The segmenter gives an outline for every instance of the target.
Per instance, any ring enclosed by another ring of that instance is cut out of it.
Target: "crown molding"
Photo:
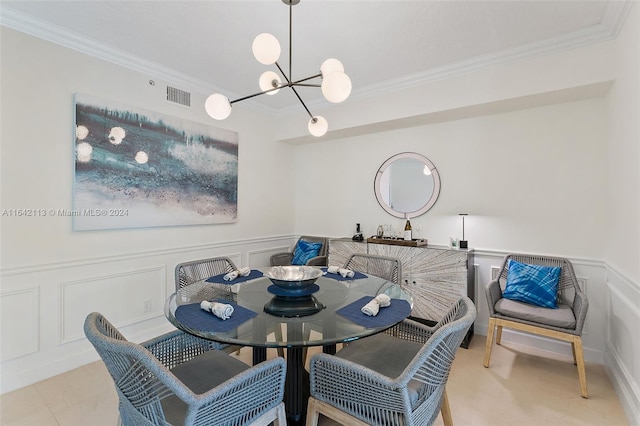
[[[204,81],[144,59],[121,50],[85,37],[80,34],[38,19],[3,6],[0,10],[0,25],[25,33],[32,36],[126,68],[182,88],[184,90],[205,94],[224,91]],[[254,102],[249,101],[244,104],[252,109],[266,113],[275,114],[275,110]],[[229,97],[233,99],[241,96],[229,92]]]
[[[552,54],[571,49],[611,40],[616,38],[632,6],[635,1],[609,1],[601,22],[593,26],[545,40],[493,53],[480,56],[390,80],[355,90],[351,95],[352,99],[362,99],[419,86],[435,81],[471,73],[488,67],[502,65],[510,62],[532,57]],[[204,94],[225,91],[206,82],[108,46],[86,38],[79,34],[5,7],[0,9],[0,24],[36,37],[156,78],[184,88]],[[279,109],[270,108],[250,100],[244,104],[252,109],[262,112],[282,116],[292,115],[300,110],[297,104]],[[322,99],[307,101],[308,107],[319,107],[325,103]],[[241,95],[229,93],[230,98],[237,98]]]

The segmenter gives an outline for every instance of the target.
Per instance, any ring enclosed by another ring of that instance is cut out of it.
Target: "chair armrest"
[[[293,253],[287,252],[281,252],[283,253],[279,253],[273,254],[270,258],[270,262],[271,266],[282,266],[291,265],[291,262],[293,258]]]
[[[327,266],[327,256],[317,256],[312,258],[307,261],[306,265],[311,266]]]
[[[573,310],[576,320],[576,333],[579,337],[582,333],[582,330],[586,319],[586,315],[588,310],[588,300],[581,291],[576,291],[574,298],[572,310]]]
[[[225,348],[227,345],[200,338],[178,330],[160,336],[143,343],[141,345],[151,352],[166,368],[171,369],[201,354],[210,350],[221,349]]]
[[[494,307],[497,301],[502,298],[502,291],[498,280],[492,280],[486,285],[485,290],[487,301],[490,316],[495,316],[495,311]]]
[[[189,406],[185,424],[211,424],[211,418],[228,419],[231,423],[235,417],[238,424],[247,419],[237,417],[246,411],[247,401],[251,401],[251,404],[265,412],[281,403],[284,397],[284,387],[286,372],[286,361],[279,357],[258,364],[242,372],[211,390],[201,394],[192,394],[183,399]]]

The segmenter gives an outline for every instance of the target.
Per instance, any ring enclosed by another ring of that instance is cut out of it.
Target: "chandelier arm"
[[[232,104],[238,102],[255,97],[268,93],[273,91],[278,90],[282,87],[287,87],[285,86],[279,86],[268,90],[256,93],[233,100],[228,103]]]
[[[293,91],[298,98],[304,108],[312,120],[314,117],[298,93],[293,86],[290,86]]]
[[[299,80],[292,82],[292,84],[296,84],[313,79],[317,78],[322,76],[322,73],[318,73],[318,74],[312,76]]]
[[[275,64],[281,73],[283,77],[286,81],[287,82],[287,86],[290,86],[292,83],[288,76],[287,75],[282,69],[278,62],[275,62]]]
[[[307,84],[295,83],[291,83],[291,86],[311,87],[321,87],[321,85],[317,84]]]

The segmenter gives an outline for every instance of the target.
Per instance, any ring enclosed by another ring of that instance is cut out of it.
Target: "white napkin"
[[[342,277],[347,278],[352,278],[355,276],[355,272],[351,270],[342,268],[341,267],[338,271],[338,272]]]
[[[365,314],[369,316],[377,316],[380,307],[385,307],[390,306],[391,299],[385,294],[380,294],[373,299],[360,309]]]
[[[247,276],[251,273],[251,269],[249,267],[245,267],[238,270],[233,271],[224,275],[223,278],[226,281],[231,281],[235,279],[239,276]]]
[[[204,310],[212,313],[219,318],[223,320],[230,318],[234,311],[234,309],[232,305],[216,302],[210,302],[205,300],[201,302],[200,307]]]
[[[341,267],[335,266],[328,266],[327,271],[328,273],[337,274],[340,268]]]

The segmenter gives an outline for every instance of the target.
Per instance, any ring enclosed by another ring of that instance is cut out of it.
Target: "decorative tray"
[[[367,239],[367,243],[381,244],[392,245],[404,246],[415,247],[427,246],[427,239],[418,239],[408,240],[392,238],[387,238],[369,237]]]

